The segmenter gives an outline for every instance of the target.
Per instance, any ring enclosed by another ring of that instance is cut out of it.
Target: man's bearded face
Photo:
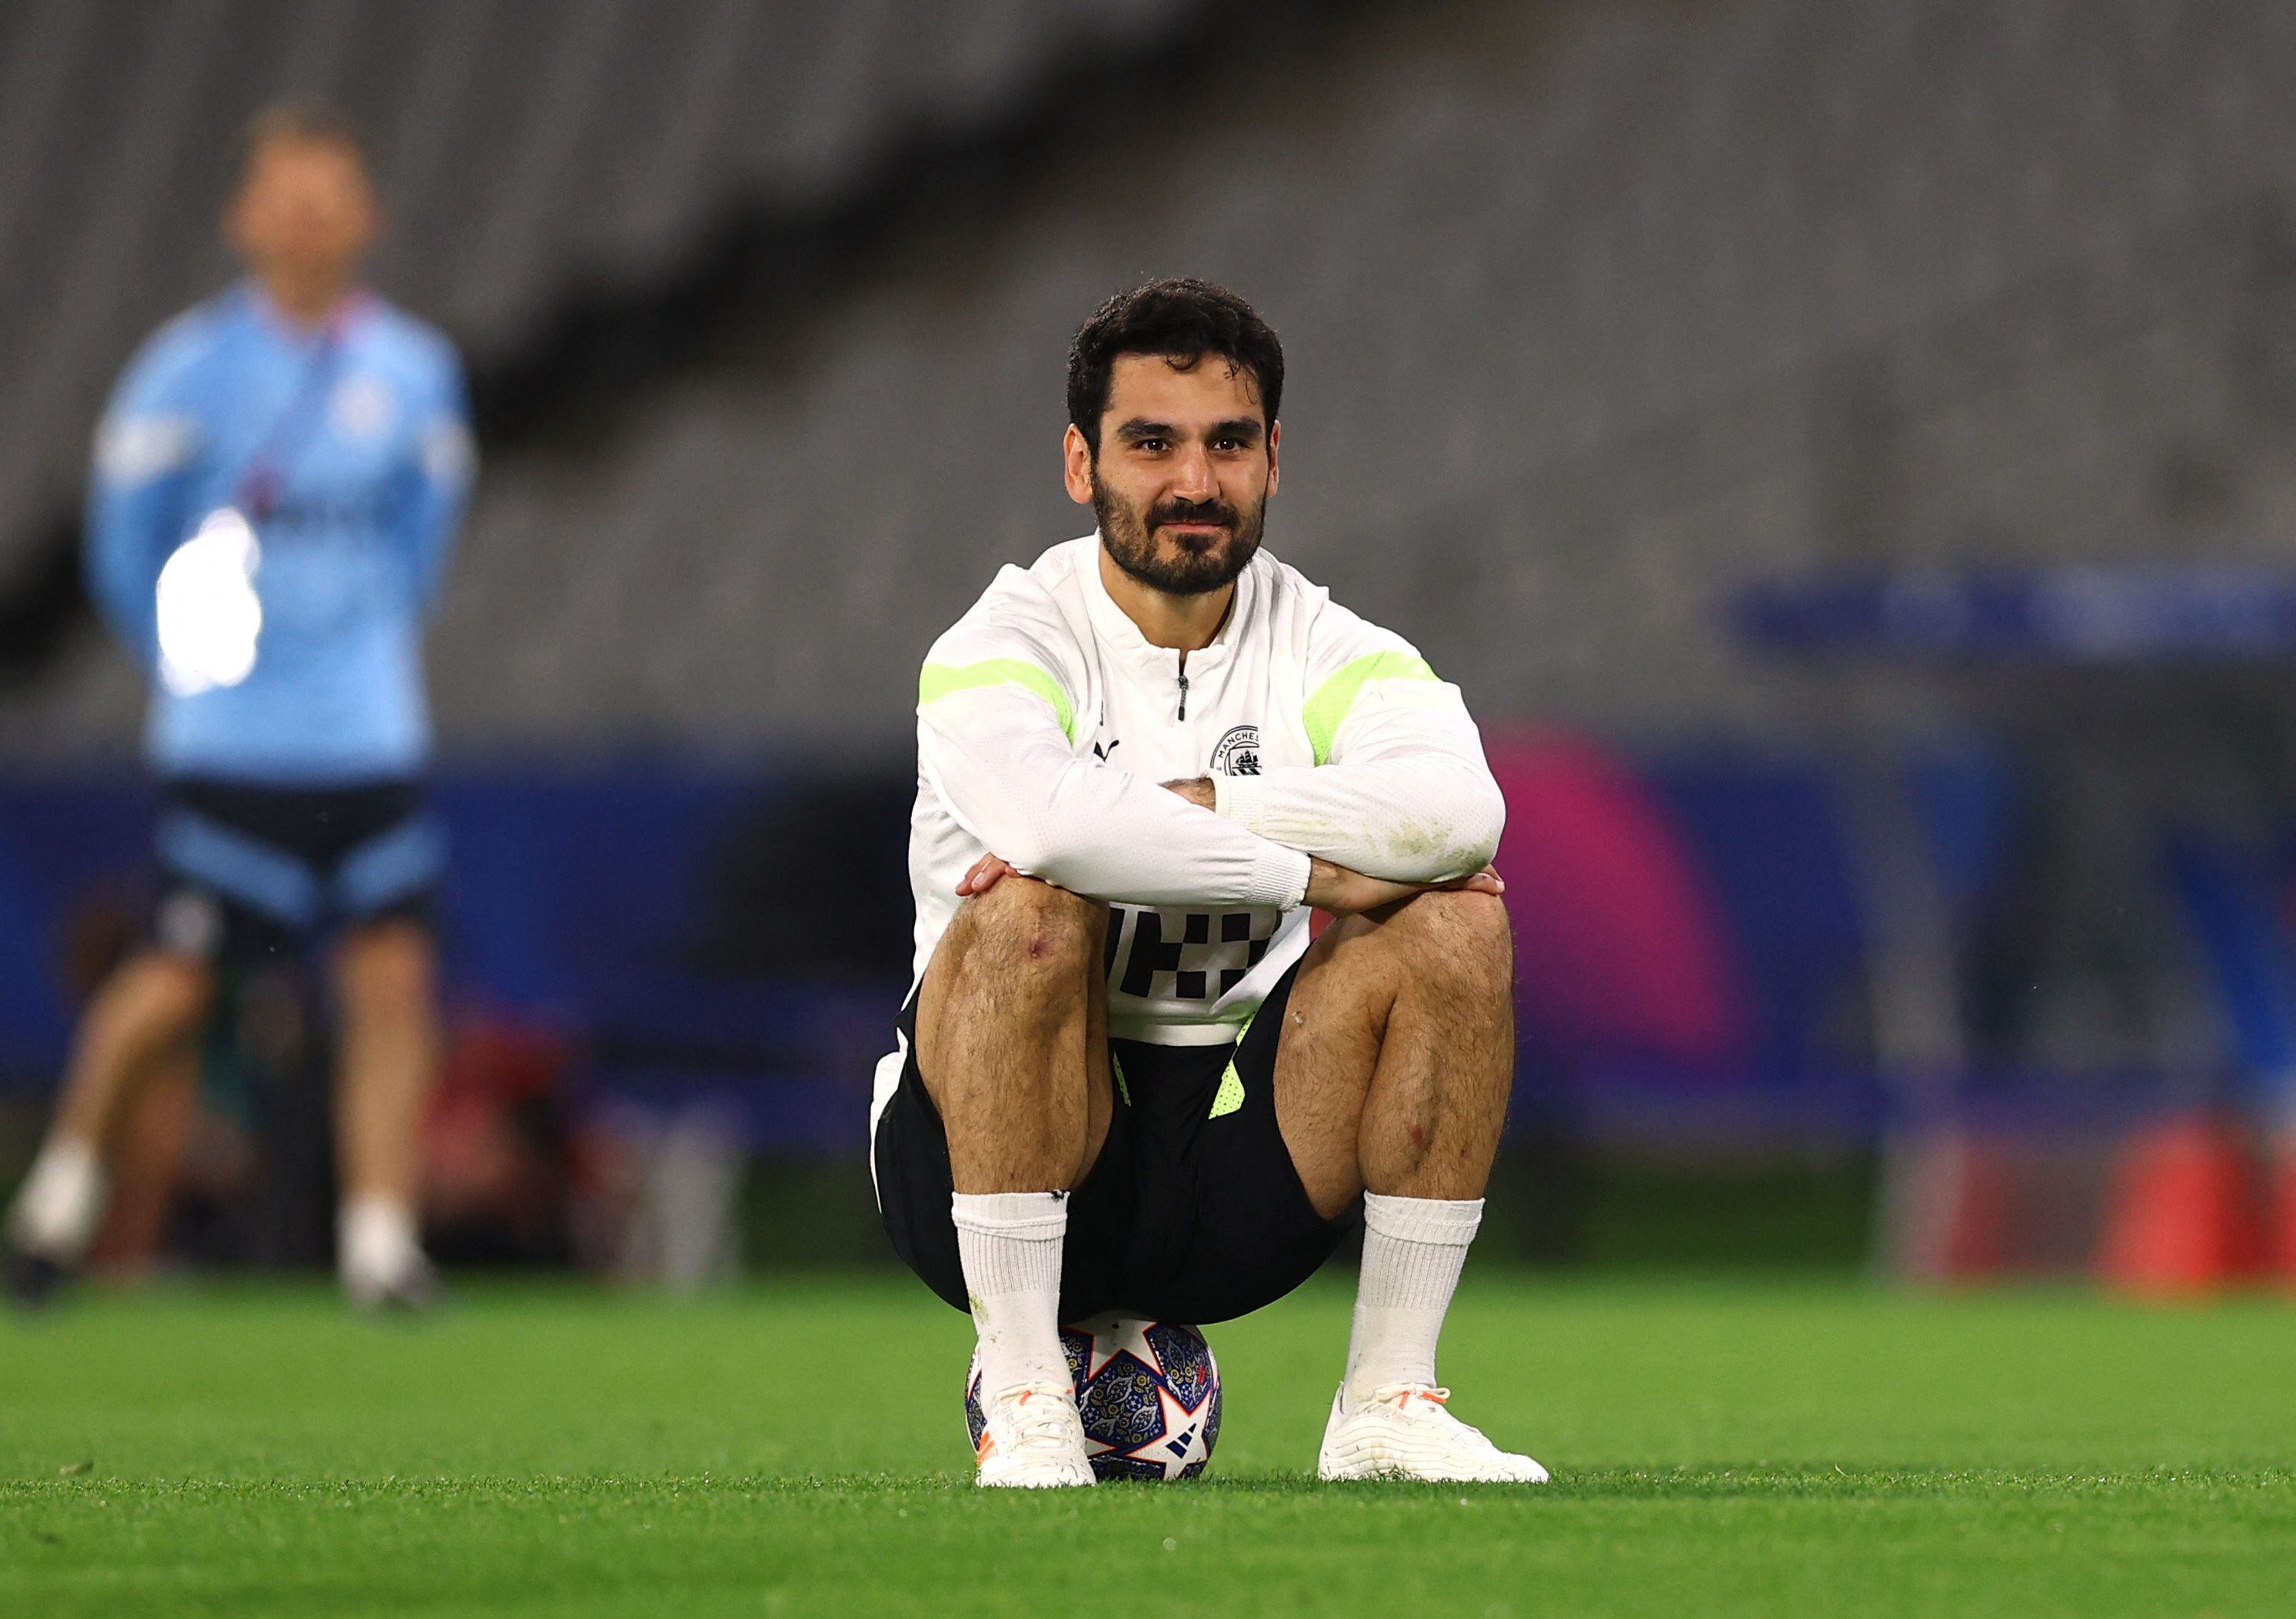
[[[1158,591],[1175,595],[1196,595],[1216,591],[1237,579],[1261,545],[1264,529],[1266,494],[1241,509],[1218,495],[1199,502],[1171,496],[1151,499],[1144,507],[1127,501],[1107,483],[1096,465],[1093,476],[1093,504],[1104,548],[1122,571]]]
[[[1098,446],[1086,464],[1071,464],[1071,493],[1086,481],[1108,556],[1125,574],[1160,593],[1186,597],[1217,591],[1236,580],[1261,545],[1266,504],[1275,482],[1274,429],[1265,419],[1251,374],[1214,355],[1172,358],[1145,354],[1118,356]]]

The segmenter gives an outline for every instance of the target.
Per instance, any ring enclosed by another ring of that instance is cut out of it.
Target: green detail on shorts
[[[1329,678],[1309,697],[1303,710],[1303,721],[1317,766],[1327,763],[1338,731],[1366,683],[1375,680],[1436,681],[1439,679],[1423,658],[1388,650],[1354,659]]]
[[[1243,1104],[1245,1093],[1242,1080],[1232,1056],[1223,1073],[1208,1115],[1208,1118],[1218,1118],[1239,1111]],[[1236,1049],[1239,1053],[1257,1010],[1255,1007],[1252,1016],[1247,1016],[1236,1032]]]
[[[930,663],[922,667],[919,686],[920,707],[960,691],[1004,684],[1018,685],[1049,702],[1063,732],[1074,741],[1074,710],[1069,697],[1051,674],[1038,666],[1015,658],[990,658],[961,666]]]
[[[1112,1075],[1119,1096],[1127,1106],[1132,1105],[1132,1100],[1119,1060],[1112,1051],[1110,1055]]]

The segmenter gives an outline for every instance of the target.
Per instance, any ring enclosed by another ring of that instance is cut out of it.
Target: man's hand
[[[1006,875],[1020,875],[1016,868],[992,854],[983,854],[959,880],[955,890],[957,895],[967,897],[987,892]]]
[[[1320,858],[1314,858],[1304,903],[1341,916],[1372,911],[1427,891],[1462,891],[1502,895],[1505,885],[1490,865],[1471,876],[1452,881],[1427,884],[1398,882],[1373,878]]]
[[[1162,787],[1189,802],[1208,810],[1215,809],[1217,802],[1214,784],[1209,777],[1163,782]]]

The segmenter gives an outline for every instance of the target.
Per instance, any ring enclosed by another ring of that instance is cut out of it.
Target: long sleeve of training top
[[[987,849],[1023,872],[1092,898],[1144,904],[1290,908],[1301,903],[1311,867],[1308,857],[1088,755],[1078,756],[1070,734],[1080,683],[1062,679],[1062,659],[1015,626],[966,622],[938,642],[921,679],[918,739],[921,770],[955,820]]]
[[[401,550],[417,603],[425,614],[435,607],[449,556],[467,505],[474,463],[466,389],[459,363],[442,343],[436,364],[421,378],[413,456],[399,467],[391,527],[393,539]]]
[[[1371,876],[1396,881],[1432,882],[1468,876],[1492,860],[1505,822],[1505,805],[1457,686],[1441,681],[1410,643],[1333,603],[1324,603],[1310,642],[1304,723],[1317,762],[1312,766],[1279,767],[1257,775],[1214,776],[1217,812],[1242,830]]]
[[[202,447],[202,436],[192,394],[193,368],[205,347],[196,326],[178,322],[157,333],[132,362],[116,387],[99,429],[84,533],[84,568],[91,597],[117,637],[147,670],[157,663],[155,585],[167,556],[189,528],[193,464]]]

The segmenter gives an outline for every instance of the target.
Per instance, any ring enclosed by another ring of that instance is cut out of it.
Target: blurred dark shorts
[[[1198,1325],[1239,1317],[1283,1297],[1315,1272],[1336,1247],[1349,1221],[1325,1222],[1311,1205],[1277,1129],[1272,1087],[1277,1043],[1296,968],[1280,980],[1238,1044],[1180,1047],[1111,1041],[1118,1091],[1106,1142],[1084,1183],[1070,1194],[1062,1262],[1062,1321],[1108,1312]],[[914,994],[899,1022],[905,1067],[873,1131],[873,1160],[883,1222],[898,1255],[947,1304],[968,1308],[951,1206],[953,1182],[946,1132],[915,1059]]]
[[[149,926],[150,941],[162,948],[217,962],[248,966],[295,953],[313,939],[340,928],[404,918],[428,928],[445,857],[444,830],[426,810],[420,782],[398,779],[316,789],[287,788],[197,778],[177,778],[163,783],[155,845],[163,879]]]

